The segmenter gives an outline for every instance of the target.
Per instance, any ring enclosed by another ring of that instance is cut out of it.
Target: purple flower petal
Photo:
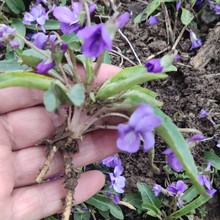
[[[72,2],[72,8],[73,12],[75,15],[79,15],[80,11],[81,12],[83,5],[81,2]]]
[[[63,6],[59,6],[54,9],[53,14],[57,20],[59,20],[61,22],[65,23],[70,24],[74,22],[78,22],[78,18],[77,17],[68,7]]]
[[[61,23],[60,26],[60,30],[65,34],[77,33],[77,31],[81,29],[81,25],[78,23],[73,24],[71,25],[67,23]]]
[[[154,146],[155,142],[155,140],[152,132],[155,127],[160,126],[161,122],[160,118],[154,115],[154,112],[152,107],[144,103],[141,103],[131,116],[127,125],[123,124],[119,124],[118,128],[119,136],[118,140],[117,141],[117,147],[121,150],[133,153],[138,151],[140,147],[140,134],[144,140],[144,150],[147,151]]]
[[[97,57],[105,50],[111,50],[112,46],[112,41],[110,38],[110,36],[104,24],[101,24],[97,25],[93,25],[85,28],[79,31],[78,31],[77,35],[84,40],[84,42],[82,46],[82,51],[84,55],[90,58]]]
[[[119,138],[117,140],[117,146],[120,150],[125,151],[130,153],[134,153],[138,151],[140,146],[140,140],[139,136],[129,125],[119,124],[118,126]]]
[[[125,185],[125,181],[126,181],[125,177],[121,176],[121,175],[123,171],[123,167],[121,166],[116,166],[114,170],[114,173],[109,173],[109,175],[111,182],[111,188],[113,185],[114,190],[119,193],[123,193],[124,191],[123,189]]]
[[[10,41],[9,44],[12,48],[18,48],[19,47],[19,43],[16,41]]]
[[[176,3],[176,10],[178,11],[181,7],[182,3],[181,0],[177,0]]]
[[[120,200],[119,196],[115,194],[114,193],[113,201],[115,204],[119,204]]]
[[[200,141],[205,139],[204,135],[200,134],[195,134],[197,135],[193,135],[193,136],[189,138],[187,142],[189,143],[190,142]]]
[[[89,11],[91,15],[97,8],[97,5],[94,3],[89,6]]]
[[[217,190],[213,188],[211,189],[206,189],[207,194],[210,194],[208,195],[213,196],[217,191]]]
[[[40,74],[46,73],[47,72],[55,66],[55,62],[50,60],[45,60],[41,62],[36,66],[37,73],[38,72]]]
[[[155,139],[153,133],[149,132],[142,134],[142,136],[144,140],[144,145],[143,147],[145,152],[146,152],[152,148],[153,148],[153,147],[155,144]]]
[[[190,50],[200,47],[202,44],[201,40],[197,38],[195,34],[192,30],[191,28],[190,30],[190,39],[192,44],[191,45]]]
[[[153,108],[151,106],[144,103],[140,103],[142,104],[139,104],[138,108],[134,111],[129,120],[129,124],[133,127],[136,127],[138,121],[139,122],[140,122],[144,116],[149,115],[153,115],[154,113]]]
[[[174,195],[178,193],[178,192],[183,193],[184,193],[187,188],[187,187],[183,181],[181,180],[179,180],[175,183],[173,183],[168,186],[167,189],[170,193],[174,194]]]
[[[168,155],[168,163],[169,165],[174,171],[179,172],[183,171],[183,167],[181,163],[177,157],[175,155],[171,149],[170,148],[166,150],[162,153]]]
[[[109,167],[114,168],[117,166],[121,166],[121,162],[120,158],[116,153],[116,155],[108,157],[109,158],[104,159],[100,162],[103,162],[101,163]]]
[[[145,63],[145,67],[149,73],[161,73],[163,70],[163,68],[161,64],[160,59],[155,58],[153,59],[152,59]]]
[[[147,24],[151,25],[155,25],[158,24],[158,18],[155,16],[150,16],[147,21]]]
[[[209,116],[209,112],[205,111],[207,110],[202,109],[199,114],[199,115],[200,118],[204,118]]]
[[[151,115],[147,115],[144,117],[137,123],[137,120],[136,123],[135,130],[138,132],[142,133],[145,132],[151,132],[157,127],[161,124],[161,119],[158,117],[152,114]]]
[[[117,26],[119,29],[125,26],[128,22],[130,20],[131,16],[129,12],[126,12],[124,13],[117,18],[116,22]]]
[[[154,184],[153,189],[154,195],[157,196],[161,193],[162,189],[162,187],[158,184]]]

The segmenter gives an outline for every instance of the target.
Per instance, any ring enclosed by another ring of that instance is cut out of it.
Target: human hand
[[[47,112],[42,105],[42,92],[34,90],[21,88],[8,88],[0,90],[0,98],[1,102],[0,109],[0,209],[1,213],[0,220],[37,220],[54,214],[62,211],[64,209],[62,200],[65,196],[65,190],[62,184],[64,180],[63,178],[54,181],[37,184],[35,180],[45,160],[45,149],[41,146],[34,146],[37,141],[50,137],[58,126],[62,123],[62,119],[55,115]],[[99,130],[86,135],[84,139],[79,145],[79,152],[73,156],[73,163],[75,168],[93,163],[101,160],[117,152],[115,144],[117,136],[116,131],[108,130]],[[103,187],[105,180],[105,176],[99,171],[90,171],[82,173],[74,194],[75,205],[85,201],[97,192]],[[55,157],[45,178],[51,178],[63,172],[63,163],[62,156],[58,153]],[[103,83],[106,79],[120,70],[119,68],[114,66],[103,64],[100,70],[96,83],[99,84]]]

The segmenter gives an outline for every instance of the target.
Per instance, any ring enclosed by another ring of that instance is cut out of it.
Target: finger
[[[12,158],[11,149],[6,146],[0,144],[0,177],[1,181],[0,188],[0,201],[1,201],[6,198],[9,197],[14,187],[14,174]],[[0,211],[1,209],[1,203],[0,205]]]
[[[117,133],[116,131],[108,130],[101,130],[99,131],[95,131],[86,135],[83,141],[79,143],[79,153],[73,155],[73,163],[75,168],[87,165],[101,160],[118,152],[116,145]],[[13,153],[13,157],[15,172],[15,187],[19,187],[29,185],[34,183],[37,176],[45,161],[45,151],[43,147],[33,147],[18,151]],[[58,153],[55,157],[45,178],[50,178],[55,176],[63,172],[63,165],[64,167],[62,156]]]
[[[0,114],[20,109],[34,106],[37,104],[42,103],[43,96],[43,92],[38,90],[23,88],[6,88],[0,90],[0,97],[1,103],[5,103],[0,105]],[[98,74],[98,78],[96,80],[96,85],[99,85],[106,81],[106,79],[120,71],[120,68],[115,66],[106,64],[102,64]],[[79,67],[79,72],[82,76],[85,72],[82,67]]]
[[[29,107],[34,106],[38,104],[42,103],[43,97],[43,92],[38,90],[24,88],[20,88],[10,87],[12,88],[8,88],[0,89],[0,97],[1,103],[5,103],[0,105],[0,114],[20,109]]]
[[[62,184],[64,180],[61,179],[53,182],[48,182],[41,184],[23,188],[17,189],[13,192],[13,199],[14,209],[13,211],[14,215],[12,219],[17,220],[37,220],[54,214],[63,211],[63,202],[62,200],[65,196],[66,192]],[[105,180],[104,175],[99,171],[88,171],[90,172],[83,173],[78,181],[78,184],[75,191],[74,200],[74,205],[78,204],[83,202],[89,198],[97,192],[103,187]]]
[[[0,130],[4,131],[0,138],[0,143],[2,144],[9,145],[9,142],[12,146],[12,150],[17,150],[31,146],[32,146],[38,141],[45,138],[50,136],[54,132],[55,128],[62,124],[64,119],[54,114],[48,113],[43,106],[41,107],[33,107],[25,109],[14,111],[0,117]]]

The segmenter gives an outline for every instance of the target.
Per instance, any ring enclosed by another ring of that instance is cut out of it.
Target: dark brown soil
[[[158,93],[158,98],[164,102],[162,109],[172,118],[178,127],[183,128],[194,128],[199,130],[207,137],[214,137],[197,145],[193,150],[193,154],[197,165],[206,166],[207,164],[203,156],[204,151],[214,149],[215,151],[217,142],[220,138],[220,129],[214,127],[212,123],[206,119],[201,120],[198,116],[201,109],[211,111],[212,119],[218,124],[220,124],[220,41],[219,37],[214,39],[215,48],[203,69],[194,68],[190,63],[196,54],[206,49],[205,43],[199,50],[189,51],[190,45],[189,35],[186,31],[177,47],[182,59],[176,65],[179,71],[169,74],[170,76],[167,80],[151,82],[145,86]],[[159,18],[159,25],[153,26],[148,26],[145,22],[138,25],[128,24],[122,31],[129,40],[142,63],[144,63],[148,57],[166,49],[169,51],[173,44],[168,42],[163,10]],[[135,190],[136,183],[140,181],[152,184],[155,180],[162,185],[166,177],[165,173],[158,175],[153,174],[149,168],[146,155],[141,151],[133,155],[121,154],[125,170],[124,174],[127,179],[127,192]],[[205,207],[208,213],[206,218],[197,217],[197,219],[214,220],[220,219],[220,203],[219,196],[217,193]],[[133,62],[139,64],[124,37],[118,34],[114,44],[116,49]],[[217,21],[209,24],[200,24],[200,32],[203,43],[209,40],[212,35],[213,29],[217,27]],[[165,164],[165,158],[161,153],[166,147],[163,142],[157,139],[156,152],[156,164],[162,169]],[[138,14],[144,6],[138,1],[121,1],[123,10],[132,10],[134,14]],[[122,64],[122,67],[133,66],[130,62],[126,60],[122,61],[120,56],[113,56],[112,59],[114,64],[118,65]],[[179,35],[181,29],[177,28],[175,36]],[[156,57],[161,57],[163,53],[162,54]]]

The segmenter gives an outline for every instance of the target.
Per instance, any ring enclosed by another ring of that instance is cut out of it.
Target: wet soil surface
[[[207,163],[203,156],[205,151],[215,150],[220,156],[220,151],[215,147],[220,137],[220,129],[216,127],[207,119],[203,119],[199,118],[199,112],[203,109],[210,112],[211,117],[216,124],[220,124],[220,39],[214,34],[219,25],[216,20],[211,23],[201,23],[198,28],[203,45],[199,50],[189,51],[190,45],[189,34],[186,30],[177,47],[182,59],[174,65],[178,68],[178,72],[169,73],[169,77],[164,81],[156,81],[143,85],[158,93],[158,99],[164,102],[162,110],[172,118],[178,127],[183,128],[194,128],[200,130],[204,135],[211,139],[196,145],[192,151],[197,165],[205,167]],[[129,40],[141,62],[144,63],[148,57],[164,50],[169,51],[173,44],[170,40],[168,43],[168,37],[166,29],[166,23],[163,10],[159,16],[159,24],[154,26],[148,26],[145,22],[137,25],[129,23],[122,31]],[[133,155],[121,154],[125,169],[124,174],[127,179],[127,192],[134,191],[136,183],[140,181],[152,184],[156,182],[163,185],[167,177],[164,171],[159,175],[154,175],[149,168],[146,156],[141,151]],[[117,55],[112,55],[112,60],[114,64],[124,67],[132,66],[132,62],[139,64],[131,48],[125,38],[120,34],[118,34],[114,43],[114,49],[125,56],[127,60]],[[195,216],[196,219],[215,220],[220,219],[220,207],[219,192],[204,206],[208,214],[204,218]],[[133,11],[133,14],[138,14],[145,5],[139,1],[119,1],[122,5],[123,10]],[[165,157],[161,153],[167,146],[158,138],[156,148],[156,163],[162,170],[165,163]],[[204,54],[204,52],[210,44],[214,44],[214,49],[208,49],[211,54],[206,60],[208,62],[201,61],[197,54]],[[179,23],[174,34],[177,38],[182,27]],[[199,68],[194,66],[195,62],[200,62]],[[134,219],[134,216],[130,217],[128,215],[128,219]],[[213,187],[219,188],[218,184]],[[163,53],[160,55],[155,57],[161,57]]]

